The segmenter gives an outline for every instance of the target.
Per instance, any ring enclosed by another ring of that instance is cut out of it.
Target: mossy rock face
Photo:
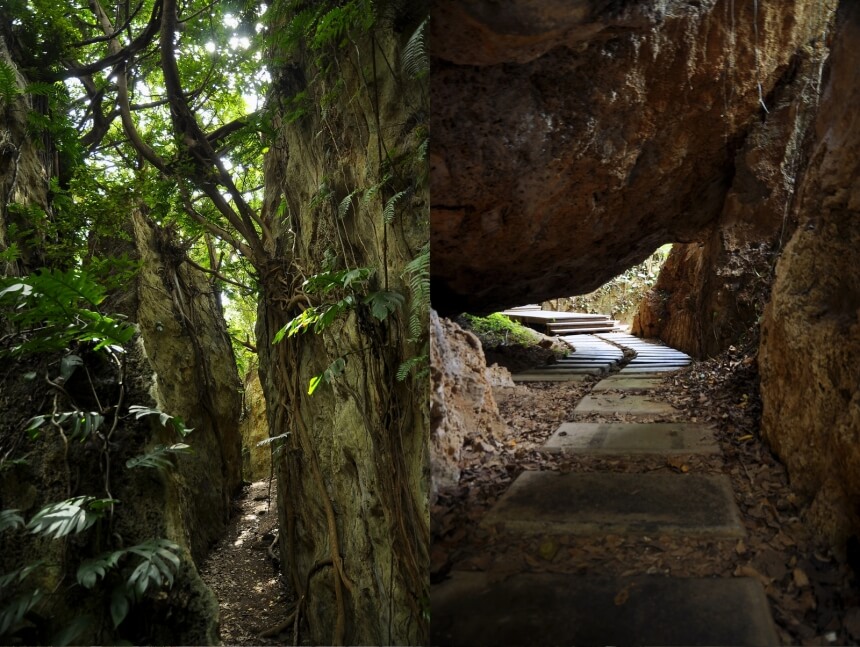
[[[243,479],[253,481],[268,479],[271,475],[271,444],[259,445],[269,438],[269,430],[265,399],[257,370],[255,366],[246,376],[245,383],[243,409],[243,416],[240,428],[243,446]]]
[[[113,514],[63,541],[44,538],[20,529],[3,530],[0,574],[40,560],[46,560],[14,593],[56,590],[33,608],[15,637],[31,644],[49,644],[61,630],[83,621],[76,641],[91,644],[110,644],[125,640],[138,644],[218,644],[218,602],[199,576],[195,562],[204,559],[210,545],[223,534],[229,514],[229,499],[240,484],[239,383],[226,333],[206,281],[168,263],[151,227],[140,214],[135,214],[135,242],[129,250],[142,260],[142,268],[126,296],[113,301],[127,305],[126,314],[140,331],[126,346],[120,365],[83,350],[78,350],[87,370],[77,372],[64,383],[64,394],[49,386],[45,378],[25,379],[30,372],[56,380],[60,356],[26,357],[12,364],[1,394],[0,446],[13,448],[0,469],[0,509],[17,509],[26,520],[47,504],[82,495],[116,499]],[[112,592],[141,560],[128,554],[89,591],[74,582],[76,570],[82,562],[107,552],[126,548],[160,537],[179,544],[181,562],[171,587],[149,589],[134,605],[116,630],[110,614]],[[120,403],[115,426],[108,408],[109,437],[94,435],[65,444],[57,429],[46,426],[34,441],[22,433],[31,417],[70,408],[65,393],[84,411]],[[130,405],[148,406],[182,418],[193,431],[184,440],[194,451],[171,458],[172,469],[128,468],[126,462],[160,444],[178,443],[177,434],[153,416],[137,419],[127,411]],[[175,270],[174,284],[184,291],[182,302],[194,314],[187,317],[177,310],[179,299],[163,288],[163,273]],[[157,322],[170,329],[170,337],[158,337]]]

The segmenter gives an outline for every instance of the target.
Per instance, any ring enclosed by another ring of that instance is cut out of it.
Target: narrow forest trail
[[[278,525],[277,517],[275,483],[270,491],[268,481],[258,481],[244,487],[242,493],[234,502],[233,514],[225,535],[212,551],[201,569],[202,578],[218,597],[221,616],[220,636],[224,645],[262,645],[293,644],[292,625],[285,625],[291,610],[291,597],[282,577],[279,566],[274,560],[278,550],[270,550],[275,539]],[[262,635],[277,627],[284,627],[272,635]]]
[[[460,490],[436,504],[432,580],[432,643],[457,645],[476,644],[846,644],[857,639],[858,628],[842,621],[844,607],[858,603],[848,570],[807,537],[783,469],[758,440],[749,414],[755,395],[728,388],[708,371],[689,370],[678,376],[669,374],[690,361],[680,352],[620,334],[566,338],[578,349],[560,363],[514,376],[522,385],[502,400],[500,410],[507,415],[513,435],[496,450],[484,453],[490,444],[482,440],[470,454],[474,464],[464,470]],[[619,361],[624,368],[596,382]]]

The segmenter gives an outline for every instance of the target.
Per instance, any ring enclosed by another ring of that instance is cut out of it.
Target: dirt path
[[[696,365],[666,380],[652,391],[654,398],[674,404],[676,414],[635,418],[636,422],[698,421],[712,425],[721,451],[717,454],[610,456],[548,453],[542,445],[562,421],[630,423],[634,417],[617,414],[574,415],[573,409],[594,387],[598,379],[554,384],[538,382],[507,390],[499,407],[510,424],[511,436],[488,452],[486,443],[468,450],[459,489],[440,498],[432,511],[433,549],[431,580],[438,584],[457,571],[485,572],[500,582],[514,573],[614,576],[662,575],[676,577],[749,577],[761,582],[781,641],[785,644],[823,645],[856,644],[860,637],[860,597],[852,571],[809,537],[802,522],[803,508],[789,488],[785,471],[758,438],[759,407],[753,359],[732,352],[715,361]],[[559,534],[528,537],[480,525],[488,510],[524,470],[578,473],[688,474],[729,478],[746,536],[741,539],[617,534],[589,537]]]
[[[261,632],[285,622],[290,612],[291,600],[277,564],[272,558],[277,552],[268,550],[274,540],[277,523],[274,482],[272,486],[272,501],[269,497],[269,483],[262,480],[245,487],[241,496],[234,501],[234,513],[225,536],[213,550],[200,571],[204,581],[212,588],[219,600],[221,613],[221,639],[225,645],[263,645],[292,644],[292,636],[261,637]]]

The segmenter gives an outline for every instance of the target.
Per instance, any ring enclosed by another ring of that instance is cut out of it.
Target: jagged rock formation
[[[710,227],[723,213],[734,178],[738,201],[756,192],[786,192],[780,177],[767,177],[768,186],[757,187],[759,170],[769,174],[780,159],[758,162],[754,146],[742,151],[756,123],[781,101],[782,89],[797,77],[798,58],[813,58],[833,3],[791,0],[769,3],[700,2],[632,2],[516,3],[501,13],[495,3],[439,1],[433,15],[431,46],[434,55],[431,172],[434,306],[443,314],[467,309],[481,313],[505,306],[588,292],[667,242],[707,241]],[[736,178],[736,159],[745,154],[752,174]],[[797,145],[790,129],[780,136],[785,147]],[[785,123],[795,120],[789,108]]]
[[[812,501],[810,519],[841,549],[849,537],[860,535],[860,389],[860,235],[860,124],[856,108],[860,95],[860,75],[855,43],[860,42],[860,10],[855,3],[842,3],[829,72],[815,128],[815,144],[808,168],[799,188],[799,226],[778,263],[772,299],[765,312],[759,361],[763,404],[763,434],[788,468],[793,484]]]
[[[457,484],[460,476],[459,461],[464,442],[468,438],[503,439],[506,426],[499,413],[493,394],[493,385],[490,380],[508,386],[510,376],[503,382],[504,375],[500,376],[497,365],[494,372],[487,368],[480,341],[475,335],[462,329],[455,323],[431,311],[431,382],[430,405],[432,482],[430,494],[431,504],[435,501],[439,491]]]
[[[243,446],[242,452],[243,478],[250,481],[256,481],[271,478],[271,459],[272,449],[270,443],[260,447],[259,443],[269,438],[269,431],[265,399],[258,372],[254,366],[247,374],[244,381],[243,414],[240,429]]]
[[[757,325],[768,297],[777,255],[790,236],[796,223],[792,209],[797,175],[802,167],[813,120],[818,106],[822,58],[826,50],[821,46],[804,48],[797,52],[782,82],[769,99],[768,112],[761,121],[753,124],[734,161],[734,172],[720,216],[708,230],[702,232],[698,242],[676,245],[664,265],[654,289],[641,303],[632,327],[633,334],[657,338],[696,357],[714,355],[740,340],[749,329]]]

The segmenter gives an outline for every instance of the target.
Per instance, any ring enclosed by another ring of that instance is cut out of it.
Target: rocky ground
[[[212,552],[201,570],[202,577],[219,599],[221,615],[221,640],[228,645],[266,645],[295,644],[292,623],[287,624],[293,604],[277,560],[277,547],[272,545],[276,535],[277,521],[275,483],[269,488],[269,481],[259,481],[244,487],[241,495],[235,500],[233,515],[226,534]]]
[[[752,576],[763,582],[783,644],[811,645],[856,644],[860,641],[860,582],[850,567],[812,539],[804,529],[804,505],[790,489],[785,470],[759,438],[760,409],[755,358],[733,349],[713,361],[695,364],[667,379],[658,394],[679,409],[677,418],[714,424],[723,454],[714,456],[624,457],[555,455],[541,451],[540,447],[561,422],[573,420],[573,408],[597,381],[560,383],[535,383],[504,389],[498,393],[499,409],[511,430],[502,442],[477,437],[465,452],[461,480],[457,489],[442,494],[431,511],[433,540],[431,581],[440,582],[451,569],[491,571],[501,579],[514,572],[600,573],[619,575],[640,573],[707,577]],[[482,517],[519,473],[524,470],[724,473],[730,477],[748,536],[741,540],[703,540],[694,538],[609,536],[591,539],[557,536],[528,539],[479,527]],[[576,420],[617,421],[626,418],[593,415]]]

